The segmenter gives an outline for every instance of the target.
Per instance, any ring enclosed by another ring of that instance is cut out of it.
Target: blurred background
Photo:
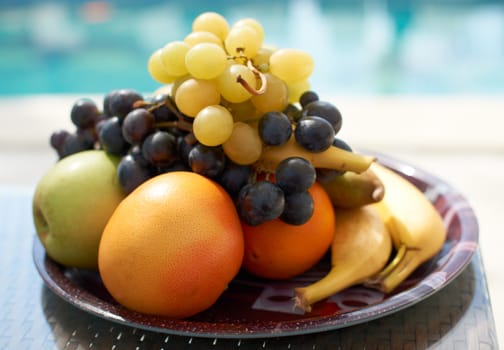
[[[370,0],[366,1],[340,0],[262,0],[246,2],[217,0],[211,1],[125,1],[0,0],[0,95],[43,93],[104,93],[112,89],[127,87],[150,92],[157,86],[145,69],[148,57],[156,49],[173,40],[181,40],[191,29],[192,19],[201,12],[211,10],[222,14],[231,22],[245,16],[257,18],[264,26],[267,43],[281,47],[294,47],[307,50],[315,58],[316,68],[311,81],[318,91],[340,94],[442,94],[464,93],[495,94],[504,92],[504,1],[477,0]]]

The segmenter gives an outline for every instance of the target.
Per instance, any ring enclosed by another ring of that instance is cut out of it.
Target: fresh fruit
[[[290,119],[284,113],[280,112],[276,112],[268,112],[263,115],[259,122],[258,127],[259,134],[261,138],[265,145],[274,146],[278,146],[282,145],[287,142],[290,138],[292,134],[292,124]]]
[[[100,150],[90,150],[69,156],[61,160],[46,172],[37,184],[33,198],[33,217],[37,235],[51,258],[61,264],[67,266],[88,269],[97,269],[98,245],[105,225],[116,207],[125,196],[118,183],[116,175],[119,159]]]
[[[263,146],[260,137],[256,128],[248,123],[240,122],[235,122],[233,125],[233,130],[230,136],[222,146],[227,157],[232,161],[238,164],[245,165],[249,165],[254,163],[261,157]]]
[[[339,209],[335,210],[337,223],[331,248],[331,268],[327,275],[318,281],[305,287],[296,288],[295,306],[307,312],[311,311],[311,305],[341,291],[346,288],[363,282],[380,271],[386,264],[392,251],[392,243],[390,234],[374,206],[367,205],[351,209]]]
[[[144,313],[161,315],[172,318],[185,318],[207,309],[216,301],[240,268],[244,251],[243,235],[239,219],[231,199],[224,189],[214,182],[200,175],[189,172],[172,172],[155,177],[141,185],[125,198],[114,212],[104,230],[99,249],[99,271],[105,286],[115,300],[128,308]]]
[[[323,118],[316,116],[307,116],[300,119],[295,130],[295,136],[296,142],[309,151],[314,152],[322,152],[329,148],[332,144],[335,137],[335,132],[331,124]]]
[[[169,43],[162,48],[160,56],[163,69],[165,70],[168,75],[176,77],[184,76],[187,72],[187,68],[185,62],[187,53],[190,49],[189,45],[182,41],[175,41]]]
[[[208,80],[216,78],[222,74],[227,65],[227,58],[226,53],[222,47],[213,43],[199,43],[189,49],[185,57],[185,66],[189,74],[198,79],[206,79]]]
[[[299,82],[307,79],[311,74],[314,68],[314,62],[310,55],[303,51],[295,49],[280,49],[273,53],[270,58],[270,69],[271,73],[288,83]]]
[[[275,172],[275,180],[277,185],[287,194],[298,193],[306,191],[315,183],[316,177],[316,172],[312,164],[303,158],[297,157],[290,157],[281,161],[278,165]]]
[[[257,226],[243,225],[243,230],[245,242],[245,254],[243,264],[244,269],[257,276],[272,279],[287,279],[304,272],[314,266],[324,255],[330,246],[333,239],[335,226],[334,212],[328,196],[320,185],[316,183],[309,189],[314,205],[313,215],[304,225],[291,225],[278,219],[265,222]]]
[[[385,193],[385,188],[382,182],[371,169],[367,169],[367,170],[359,174],[352,172],[346,172],[343,174],[335,176],[331,179],[325,182],[320,182],[328,194],[334,206],[340,208],[356,208],[364,205],[378,202],[382,200]]]
[[[421,191],[407,180],[391,170],[375,162],[371,168],[384,184],[386,190],[383,200],[375,204],[391,235],[396,251],[395,257],[378,275],[367,281],[366,285],[388,293],[392,291],[412,273],[418,266],[438,253],[445,241],[447,232],[442,218],[433,205]]]
[[[375,158],[371,156],[367,156],[354,153],[332,146],[322,152],[313,153],[305,149],[296,142],[293,136],[286,143],[280,146],[271,146],[265,148],[258,162],[257,167],[264,169],[274,169],[283,159],[291,157],[300,157],[306,159],[316,168],[327,168],[345,171],[352,171],[360,173],[366,170],[374,162]]]
[[[193,123],[193,131],[194,135],[203,145],[210,146],[219,146],[226,142],[230,137],[233,131],[234,120],[231,114],[225,107],[218,105],[213,105],[204,108],[198,113]]]
[[[189,170],[228,185],[242,220],[253,225],[278,218],[290,224],[300,225],[309,219],[314,206],[307,190],[292,192],[284,188],[278,198],[288,199],[283,213],[281,204],[269,215],[263,215],[256,205],[266,197],[253,189],[258,178],[262,177],[267,182],[274,177],[277,166],[288,157],[302,159],[309,163],[309,172],[296,177],[313,183],[313,171],[322,179],[348,171],[361,172],[366,170],[375,158],[354,153],[350,148],[341,148],[335,137],[341,126],[341,115],[338,109],[312,91],[305,91],[310,85],[308,80],[313,71],[313,60],[307,52],[295,49],[280,49],[264,46],[264,29],[259,22],[251,18],[241,18],[230,26],[224,17],[214,12],[207,12],[196,17],[193,22],[192,31],[181,40],[169,42],[153,52],[147,63],[147,68],[153,79],[163,84],[171,83],[155,91],[153,97],[145,97],[136,91],[128,89],[115,90],[105,94],[102,112],[91,101],[79,100],[74,109],[94,116],[76,122],[77,132],[59,131],[52,136],[51,143],[61,157],[90,148],[102,149],[123,159],[118,170],[119,183],[125,192],[129,193],[144,182],[157,175],[177,170]],[[249,176],[244,182],[240,172],[228,172],[224,181],[220,179],[228,163],[246,167]],[[249,191],[240,198],[255,198],[254,205],[246,207],[243,201],[237,201],[243,188]],[[282,186],[282,170],[280,169],[280,186]],[[237,174],[236,182],[229,177]],[[292,186],[296,180],[288,180]]]
[[[333,126],[335,133],[338,133],[342,127],[342,117],[340,111],[333,104],[326,101],[322,101],[317,99],[309,103],[306,101],[304,101],[305,104],[302,111],[302,115],[305,117],[313,116],[317,116],[322,118],[326,120]]]
[[[179,110],[187,116],[191,117],[195,117],[200,111],[206,107],[219,104],[221,98],[217,89],[217,85],[212,81],[200,79],[188,78],[181,83],[177,89],[177,93],[175,97],[175,102]]]
[[[221,15],[217,13],[213,12],[206,12],[199,15],[195,18],[193,22],[192,27],[193,32],[203,31],[204,32],[209,32],[215,35],[222,40],[225,39],[229,31],[229,25],[226,19]]]
[[[307,310],[313,302],[353,283],[360,283],[383,264],[391,245],[382,222],[375,217],[377,208],[391,233],[398,255],[388,266],[364,283],[386,292],[391,291],[422,262],[435,254],[444,238],[439,219],[421,196],[396,179],[384,182],[371,171],[375,158],[355,152],[338,134],[342,126],[342,115],[337,107],[310,90],[310,77],[314,68],[314,58],[302,50],[264,46],[264,27],[253,18],[241,18],[230,26],[225,18],[214,12],[205,12],[194,19],[191,32],[180,40],[169,42],[153,52],[147,62],[147,70],[153,79],[162,84],[150,97],[130,89],[112,90],[104,96],[102,109],[89,99],[78,99],[69,114],[76,131],[59,130],[51,135],[50,143],[64,163],[66,157],[90,149],[115,159],[115,177],[100,171],[86,177],[92,180],[105,174],[104,183],[116,182],[127,196],[108,221],[99,251],[100,272],[107,288],[118,302],[137,311],[179,318],[193,315],[213,304],[241,266],[256,276],[275,279],[294,277],[315,265],[332,245],[333,268],[326,278],[298,294],[300,307]],[[102,195],[101,189],[91,190],[83,184],[80,191],[67,191],[77,199]],[[90,255],[85,245],[78,255],[69,249],[56,248],[75,259]],[[351,209],[340,216],[341,225],[335,229],[334,207]],[[43,228],[42,210],[34,210],[35,221]],[[390,186],[393,193],[381,199]],[[430,229],[435,230],[435,237],[427,237]],[[104,211],[97,218],[105,220]],[[340,230],[345,233],[332,238]]]

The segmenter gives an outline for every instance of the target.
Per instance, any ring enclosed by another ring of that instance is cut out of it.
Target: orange
[[[287,279],[303,273],[315,265],[324,255],[328,250],[332,242],[335,228],[335,216],[331,202],[326,192],[320,184],[316,183],[309,189],[314,201],[314,212],[309,221],[302,225],[292,225],[285,223],[279,219],[272,220],[256,226],[250,226],[246,224],[242,224],[245,242],[245,254],[243,262],[244,269],[256,276],[271,279]]]
[[[172,318],[185,318],[204,310],[214,304],[241,267],[244,250],[243,236],[240,221],[232,200],[222,187],[207,178],[195,173],[182,171],[168,173],[155,177],[142,184],[125,198],[114,211],[105,228],[100,243],[98,257],[99,272],[106,288],[117,302],[128,308],[142,313],[162,315]]]

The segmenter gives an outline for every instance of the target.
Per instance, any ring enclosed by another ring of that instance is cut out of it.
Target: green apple
[[[117,175],[117,166],[119,162],[119,158],[112,156],[101,150],[90,150],[80,152],[63,158],[47,171],[37,184],[32,202],[34,223],[39,238],[45,248],[47,254],[55,261],[66,266],[87,269],[97,269],[97,263],[98,249],[103,229],[115,209],[125,196],[118,182]]]

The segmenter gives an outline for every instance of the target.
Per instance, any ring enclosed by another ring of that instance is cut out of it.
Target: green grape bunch
[[[76,128],[75,132],[60,130],[53,133],[50,142],[60,158],[88,149],[102,149],[121,158],[118,168],[118,181],[125,193],[130,193],[141,184],[154,176],[171,171],[192,171],[217,181],[234,199],[240,219],[251,226],[278,218],[292,225],[301,225],[309,220],[313,211],[313,202],[308,190],[315,181],[326,182],[349,171],[362,172],[368,168],[374,158],[357,154],[337,135],[342,126],[341,112],[332,104],[319,99],[318,94],[310,89],[309,79],[314,69],[314,61],[308,53],[294,48],[276,48],[266,45],[263,27],[256,19],[242,18],[230,26],[225,17],[213,12],[205,12],[194,19],[191,32],[182,40],[169,42],[152,53],[147,62],[148,73],[161,85],[149,98],[132,89],[113,90],[105,95],[102,108],[89,99],[80,99],[73,105],[70,117]]]
[[[195,17],[192,26],[192,31],[183,40],[170,42],[152,53],[148,61],[148,69],[153,79],[162,84],[171,84],[171,94],[179,111],[185,115],[193,118],[194,134],[197,141],[207,146],[215,146],[224,145],[224,153],[230,155],[240,163],[252,163],[258,159],[247,154],[238,157],[235,147],[225,146],[226,142],[240,139],[234,133],[245,134],[243,125],[234,123],[250,123],[258,120],[262,114],[275,111],[283,111],[289,103],[297,102],[304,91],[309,90],[309,80],[314,68],[314,61],[308,53],[295,49],[275,49],[264,44],[265,35],[263,27],[257,20],[250,18],[243,18],[231,25],[219,13],[207,12]]]

